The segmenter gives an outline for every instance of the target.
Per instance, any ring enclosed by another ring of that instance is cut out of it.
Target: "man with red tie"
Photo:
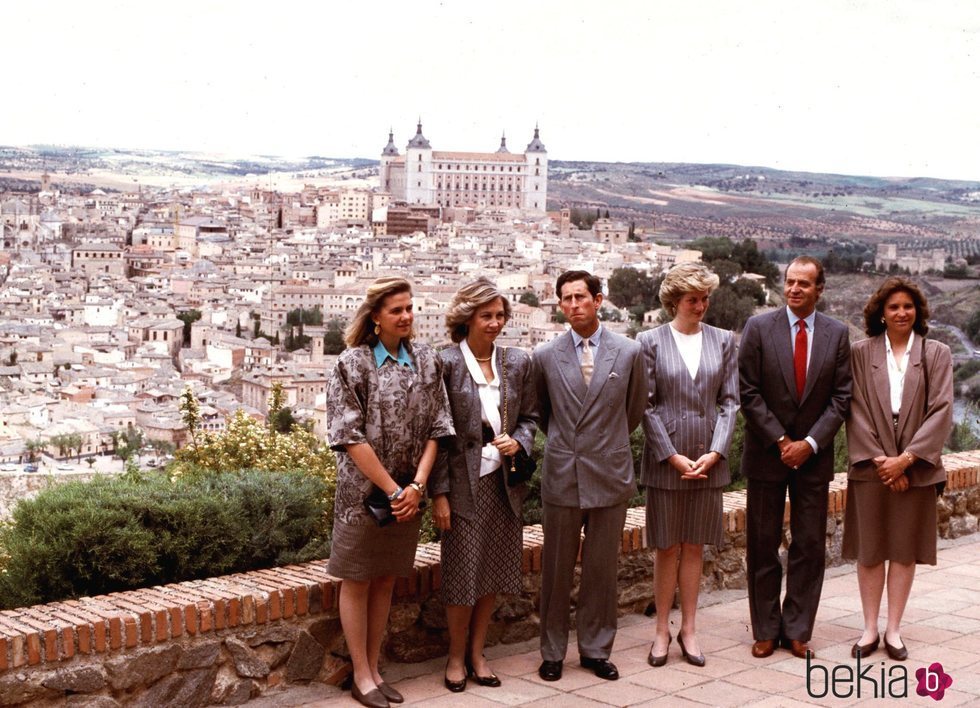
[[[748,592],[754,639],[752,654],[758,658],[769,656],[780,643],[801,659],[813,651],[808,647],[821,594],[825,563],[828,486],[833,477],[834,438],[848,410],[851,393],[850,350],[846,325],[815,311],[825,283],[823,267],[817,259],[805,256],[794,259],[786,269],[784,288],[786,307],[749,318],[744,329],[739,351],[741,409],[746,423],[741,469],[748,481],[746,522]],[[785,599],[780,603],[782,575],[779,553],[786,492],[790,499],[790,528]]]

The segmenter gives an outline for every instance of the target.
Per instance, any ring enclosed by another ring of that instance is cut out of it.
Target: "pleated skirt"
[[[473,606],[479,598],[488,594],[517,594],[523,591],[521,566],[523,542],[523,520],[514,515],[506,495],[501,470],[480,478],[474,500],[475,514],[469,521],[454,514],[451,518],[451,529],[443,533],[441,543],[442,577],[442,599],[445,604]]]
[[[368,580],[383,576],[410,576],[413,570],[422,517],[418,514],[413,520],[390,524],[383,528],[373,524],[347,524],[335,518],[334,522],[331,552],[327,569],[328,573],[335,577],[353,580]]]
[[[855,559],[862,565],[875,566],[887,560],[907,564],[913,563],[935,565],[937,561],[937,498],[935,486],[911,487],[903,493],[891,492],[882,482],[872,481],[848,480],[842,551],[842,558]]]
[[[646,487],[646,529],[648,546],[665,549],[681,543],[720,545],[723,539],[723,518],[722,487],[686,490],[674,490]]]

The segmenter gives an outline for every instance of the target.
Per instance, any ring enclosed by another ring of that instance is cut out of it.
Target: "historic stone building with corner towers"
[[[547,198],[548,166],[547,151],[539,136],[539,128],[535,128],[533,138],[522,154],[510,153],[506,146],[506,138],[502,136],[500,146],[496,152],[465,152],[433,150],[429,141],[425,138],[419,121],[416,134],[408,143],[402,156],[394,143],[393,132],[389,132],[389,139],[381,154],[380,187],[391,194],[393,201],[402,201],[410,205],[519,209],[534,213],[545,213]]]

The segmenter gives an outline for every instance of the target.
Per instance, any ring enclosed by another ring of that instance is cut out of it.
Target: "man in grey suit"
[[[751,317],[744,328],[739,353],[741,407],[746,423],[741,469],[748,480],[746,512],[748,592],[754,639],[751,655],[761,658],[771,655],[779,642],[800,659],[813,654],[808,646],[820,597],[824,573],[828,488],[834,472],[834,438],[847,413],[851,392],[850,353],[847,326],[814,310],[826,282],[821,263],[812,257],[799,257],[790,263],[785,274],[784,293],[788,307]],[[780,605],[782,569],[778,555],[787,489],[789,493],[791,542],[788,552],[786,596]]]
[[[585,271],[565,271],[555,283],[560,306],[572,330],[539,348],[533,354],[533,368],[539,400],[540,427],[547,435],[541,487],[544,538],[540,611],[542,663],[538,674],[547,681],[560,680],[567,647],[572,582],[583,526],[582,567],[577,615],[577,635],[581,665],[603,679],[614,680],[620,675],[609,659],[617,627],[617,566],[627,502],[636,491],[629,436],[642,420],[648,394],[644,362],[638,343],[602,328],[597,316],[603,300],[599,279]]]

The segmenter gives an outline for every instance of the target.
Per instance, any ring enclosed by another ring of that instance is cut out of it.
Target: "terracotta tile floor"
[[[838,696],[827,690],[822,668],[811,671],[808,688],[807,664],[781,649],[768,659],[756,660],[750,654],[751,637],[745,591],[721,591],[702,595],[697,630],[708,663],[702,670],[684,663],[675,639],[667,666],[653,669],[645,663],[655,621],[640,614],[621,617],[619,636],[611,658],[620,667],[621,679],[614,682],[604,681],[577,666],[573,638],[562,681],[551,683],[541,681],[536,674],[540,660],[536,641],[491,647],[486,651],[503,683],[501,689],[483,688],[470,684],[463,694],[451,694],[442,685],[444,657],[420,664],[388,665],[386,678],[406,696],[406,706],[541,706],[547,708],[602,706],[801,706],[849,706],[882,701],[881,671],[891,680],[898,666],[880,650],[871,657],[873,684],[865,680],[858,699],[854,683],[836,685]],[[916,696],[916,669],[938,661],[954,681],[939,706],[980,705],[980,534],[952,541],[940,541],[938,566],[918,568],[903,634],[911,656],[902,666],[908,671],[907,698],[920,705],[934,705],[932,699]],[[829,568],[811,645],[820,658],[813,664],[831,670],[840,663],[854,670],[849,648],[858,638],[862,624],[854,565]],[[247,704],[253,708],[304,706],[319,708],[357,705],[348,694],[319,683],[268,694]],[[672,633],[676,633],[680,618],[677,609],[672,614]]]

